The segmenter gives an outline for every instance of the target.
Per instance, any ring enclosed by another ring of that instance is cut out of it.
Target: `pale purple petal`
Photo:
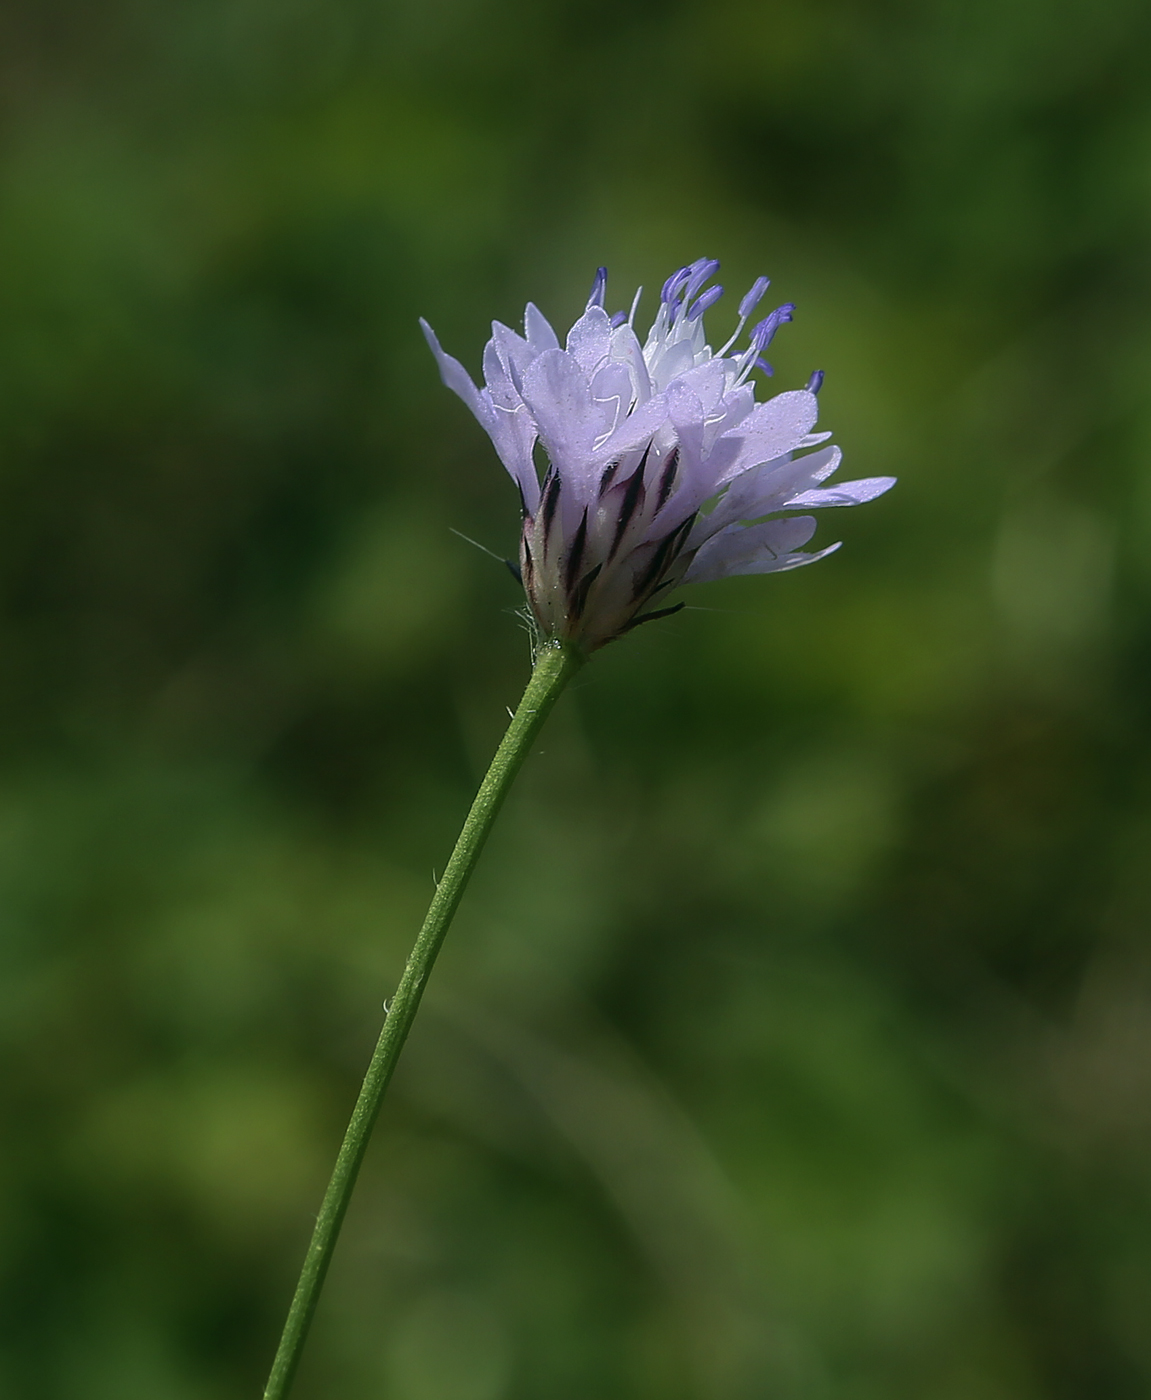
[[[539,494],[538,482],[532,458],[532,451],[536,438],[536,427],[523,404],[503,406],[494,403],[490,390],[479,391],[460,362],[442,350],[435,334],[426,321],[420,320],[423,331],[440,368],[442,381],[463,399],[490,437],[503,464],[519,487],[525,508],[530,512],[535,509]]]
[[[842,482],[831,488],[807,490],[788,499],[785,503],[786,508],[799,507],[810,508],[836,506],[848,506],[865,503],[883,494],[895,484],[896,479],[892,477],[876,477]]]
[[[626,323],[613,331],[610,352],[611,361],[626,365],[632,380],[634,398],[637,404],[645,403],[652,395],[652,384],[641,346],[632,326]]]
[[[525,510],[530,514],[535,510],[539,500],[539,483],[532,453],[537,437],[536,426],[526,405],[521,405],[512,411],[495,405],[491,424],[488,428],[489,435],[501,460],[519,487]]]
[[[613,432],[630,409],[633,395],[633,386],[628,368],[623,364],[609,362],[594,373],[591,383],[591,391],[594,403],[602,408],[602,416],[596,425],[595,434],[597,444]]]
[[[788,571],[817,562],[837,552],[842,547],[842,541],[838,541],[816,552],[794,552],[785,554],[741,570],[742,574],[759,574]]]
[[[691,342],[685,339],[671,344],[652,364],[653,375],[664,388],[675,378],[685,373],[693,367],[695,355]]]
[[[708,533],[714,533],[720,526],[733,524],[737,521],[750,521],[783,509],[801,491],[806,491],[827,479],[838,468],[843,456],[838,447],[825,447],[822,452],[809,452],[804,456],[793,456],[788,452],[773,462],[766,462],[736,477],[709,518],[712,523]]]
[[[494,404],[513,410],[522,403],[521,382],[521,369],[512,370],[511,361],[495,335],[484,347],[482,367],[487,391]]]
[[[818,406],[815,396],[804,390],[783,392],[756,408],[731,432],[743,441],[739,453],[729,470],[728,479],[758,464],[772,460],[794,450],[809,433],[817,418]]]
[[[559,339],[551,325],[534,304],[529,302],[526,307],[524,320],[525,336],[528,343],[537,354],[546,349],[556,349],[560,347]]]
[[[729,527],[704,544],[697,553],[684,578],[685,583],[709,581],[743,574],[775,572],[797,567],[823,557],[839,546],[833,545],[816,554],[796,553],[814,534],[816,522],[810,515],[766,521],[758,525]]]
[[[479,390],[462,364],[443,350],[430,324],[420,317],[420,324],[426,340],[437,362],[443,383],[460,397],[484,426],[488,426],[491,415],[490,405],[482,400]]]
[[[720,410],[718,408],[715,424],[716,433],[721,436],[729,433],[743,422],[755,407],[754,386],[749,383],[744,383],[737,388],[726,392],[721,406],[722,416],[718,416]]]
[[[540,353],[513,329],[497,321],[492,321],[492,337],[487,345],[498,358],[504,374],[510,381],[518,398],[524,370]],[[496,386],[492,376],[493,372],[489,367],[489,361],[485,359],[485,377],[490,387],[494,390]]]
[[[712,435],[709,431],[706,406],[689,385],[688,377],[684,376],[671,385],[666,393],[670,421],[674,427],[679,447],[678,484],[663,509],[654,519],[648,533],[649,538],[657,537],[667,520],[673,517],[681,519],[692,513],[714,492],[714,465],[709,456]]]
[[[645,447],[668,420],[668,411],[666,397],[659,394],[637,407],[610,437],[597,448],[594,458],[594,465],[597,472],[609,462],[623,456],[627,453]]]
[[[590,467],[599,416],[593,402],[587,377],[572,355],[558,349],[544,351],[526,369],[523,382],[524,399],[535,420],[541,440],[551,461],[564,480],[582,497],[590,477]]]
[[[677,383],[684,385],[693,391],[702,405],[705,415],[713,414],[720,408],[723,402],[727,383],[727,378],[723,360],[711,359],[698,365],[679,376]]]
[[[484,423],[501,459],[519,486],[525,507],[529,512],[535,509],[539,492],[538,479],[532,453],[537,436],[535,422],[507,368],[506,360],[502,358],[495,337],[487,343],[484,351],[485,389],[481,395],[492,407],[492,418]]]
[[[710,514],[699,516],[688,544],[693,547],[731,524],[757,519],[787,507],[800,492],[806,491],[833,474],[843,455],[837,447],[829,447],[820,452],[793,459],[790,454],[743,473],[734,480]]]
[[[590,305],[583,315],[572,326],[567,337],[566,349],[585,373],[590,374],[607,356],[611,347],[612,333],[611,320],[601,305]]]
[[[678,482],[670,497],[653,519],[645,537],[649,540],[657,538],[669,528],[669,522],[677,523],[696,511],[720,489],[719,483],[730,479],[732,466],[742,447],[741,439],[720,434],[728,415],[744,416],[752,401],[753,390],[737,391],[730,404],[714,405],[723,415],[710,420],[706,405],[690,386],[697,383],[709,394],[714,387],[714,375],[696,377],[695,371],[674,381],[667,391],[670,418],[675,427],[680,447]]]
[[[685,376],[671,383],[665,394],[669,416],[676,430],[680,443],[681,455],[690,460],[698,462],[702,460],[706,410],[704,403],[688,382]]]

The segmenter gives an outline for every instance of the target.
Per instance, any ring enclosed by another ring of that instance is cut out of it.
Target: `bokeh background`
[[[737,297],[761,270],[799,311],[772,351],[779,388],[827,370],[822,410],[855,476],[895,472],[902,483],[878,504],[824,517],[819,539],[847,545],[817,569],[696,588],[687,611],[599,654],[560,707],[504,818],[452,935],[373,1145],[299,1381],[299,1400],[1131,1400],[1151,1390],[1151,12],[1141,0],[478,0],[10,0],[0,23],[4,166],[0,210],[0,1103],[0,1394],[13,1400],[239,1400],[259,1394],[319,1195],[388,995],[467,803],[528,671],[514,581],[452,529],[507,554],[518,533],[514,492],[478,427],[439,383],[415,322],[423,312],[474,372],[492,315],[513,323],[530,297],[560,325],[578,315],[596,264],[610,266],[612,307],[702,253],[721,257],[732,293],[708,319],[722,339]]]

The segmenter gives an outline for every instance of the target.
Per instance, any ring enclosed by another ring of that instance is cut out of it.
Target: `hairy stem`
[[[582,663],[582,657],[557,643],[541,647],[527,688],[474,799],[391,1002],[324,1197],[264,1395],[264,1400],[283,1400],[288,1395],[366,1147],[384,1095],[418,1009],[427,980],[449,926],[506,795],[543,724],[565,685]]]

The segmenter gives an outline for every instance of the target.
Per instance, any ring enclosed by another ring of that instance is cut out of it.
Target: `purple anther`
[[[607,267],[601,267],[597,269],[588,301],[588,307],[595,306],[603,307],[607,276]]]
[[[721,285],[716,285],[703,292],[687,312],[687,319],[691,321],[698,320],[710,306],[711,306],[723,295],[724,289]]]
[[[691,275],[692,267],[683,267],[666,280],[661,292],[661,302],[670,304],[674,301]]]
[[[746,320],[762,298],[770,284],[767,276],[759,276],[753,285],[742,300],[739,306],[739,317]]]
[[[621,310],[611,316],[611,325],[612,329],[616,329],[628,320],[628,312]]]
[[[774,376],[774,371],[773,366],[769,363],[761,356],[757,356],[754,362],[754,367],[759,369],[768,376]]]
[[[780,306],[755,326],[750,334],[750,340],[757,353],[767,346],[781,325],[791,321],[795,305],[788,303]]]
[[[720,268],[720,262],[715,259],[702,258],[693,263],[689,269],[689,277],[684,296],[685,302],[689,301]]]
[[[824,370],[816,370],[811,376],[806,387],[808,392],[817,395],[824,381],[825,374]]]

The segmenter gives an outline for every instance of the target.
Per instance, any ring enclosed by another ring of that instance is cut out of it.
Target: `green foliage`
[[[332,1156],[389,994],[469,798],[528,670],[513,580],[450,529],[510,553],[517,527],[514,492],[467,412],[441,388],[414,321],[422,312],[474,370],[490,316],[513,322],[529,296],[560,324],[576,314],[599,262],[618,297],[707,252],[740,291],[762,270],[799,311],[772,351],[781,388],[828,370],[822,410],[855,475],[900,474],[890,498],[822,522],[847,545],[815,570],[699,588],[687,611],[599,654],[576,683],[510,804],[452,936],[381,1122],[300,1379],[299,1400],[1134,1400],[1151,1386],[1151,817],[1151,448],[1149,282],[1151,16],[1134,1],[675,0],[592,3],[192,0],[12,3],[5,20],[6,124],[0,227],[0,1098],[0,1394],[31,1400],[234,1400],[258,1394]]]

